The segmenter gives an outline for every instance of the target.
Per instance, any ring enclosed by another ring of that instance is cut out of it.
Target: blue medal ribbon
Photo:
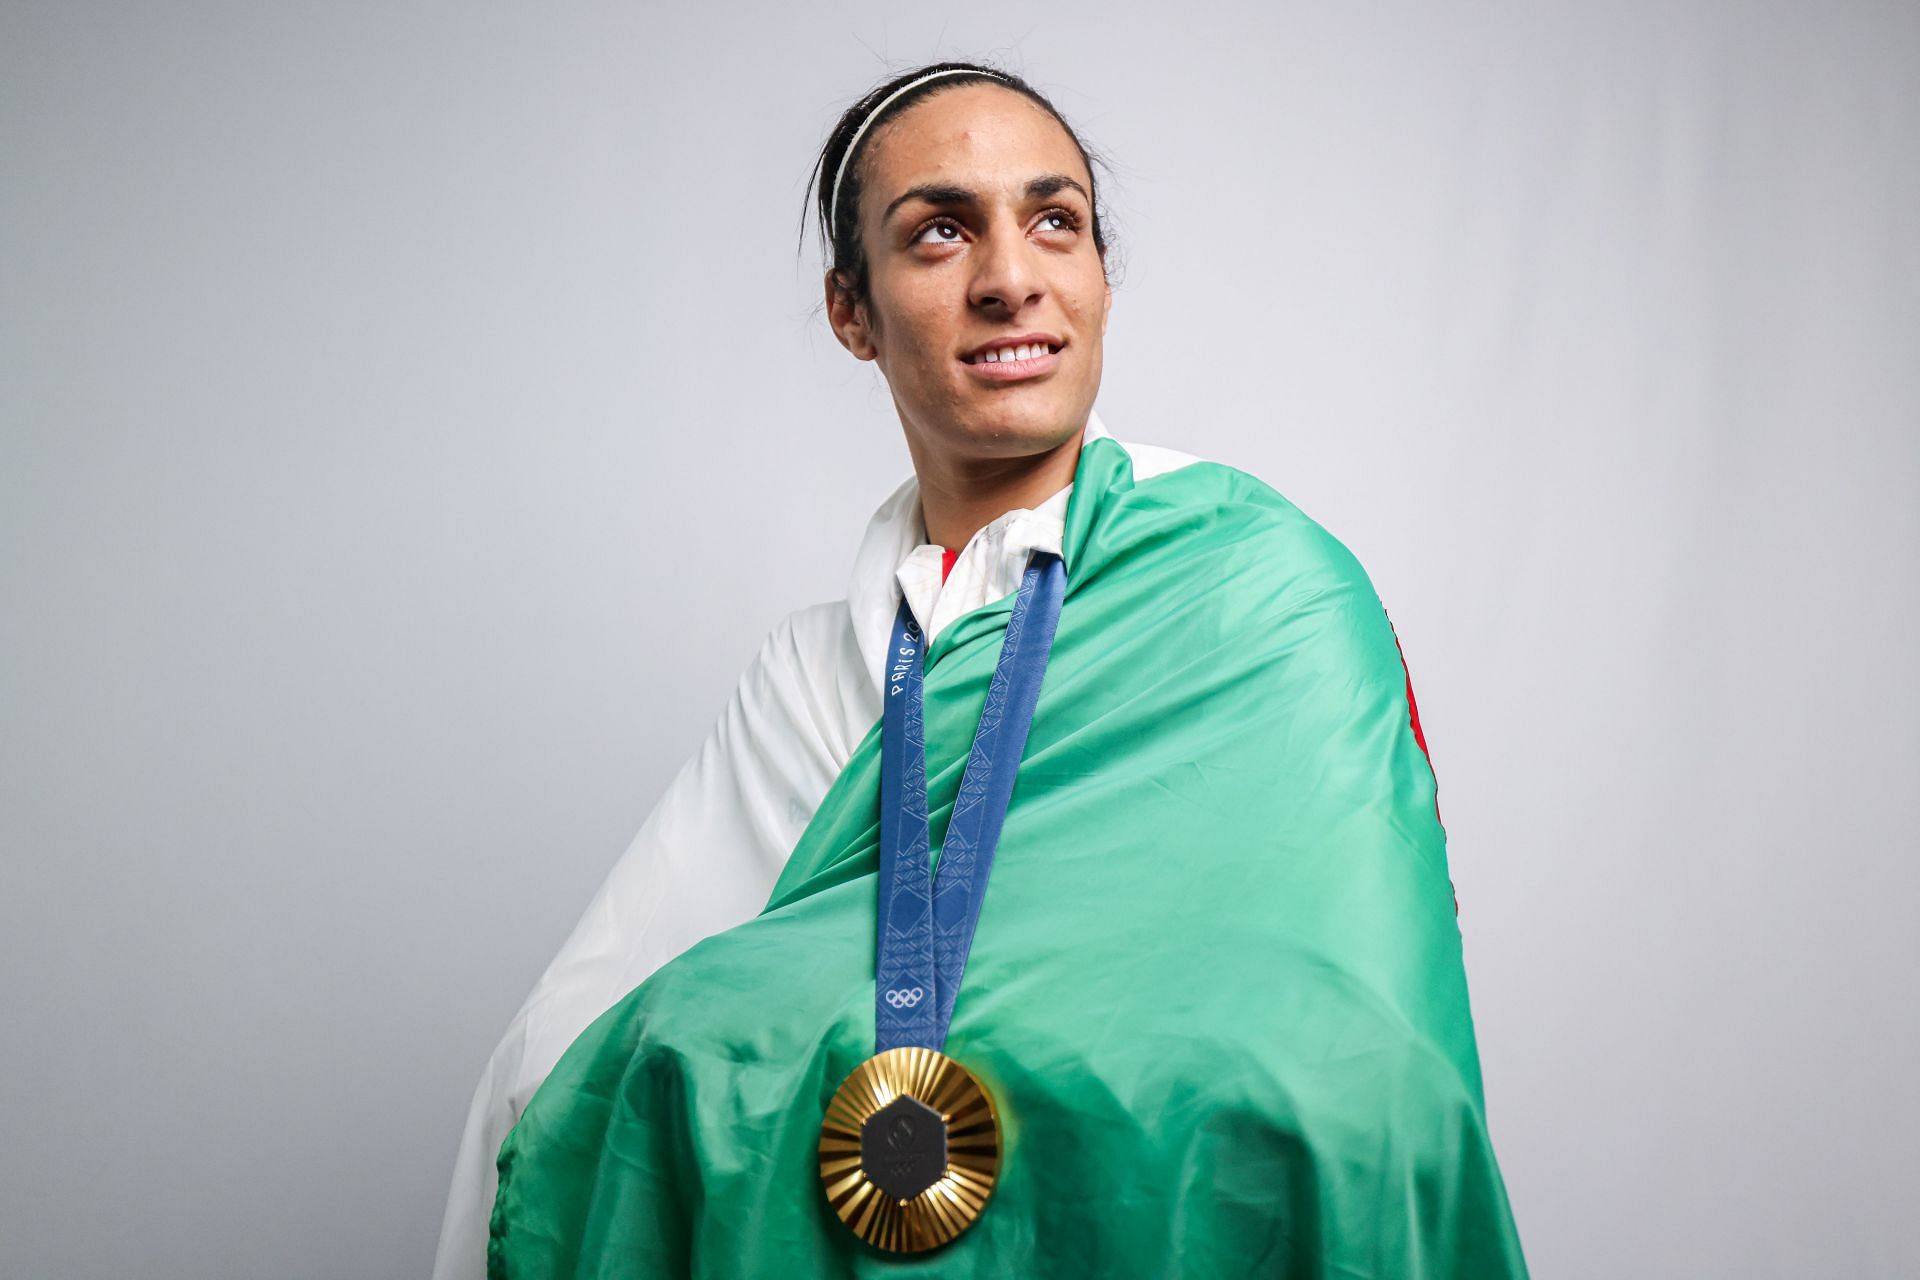
[[[876,1052],[906,1046],[942,1049],[982,904],[988,877],[1044,677],[1064,595],[1065,571],[1060,556],[1038,549],[1031,554],[1012,611],[935,872],[931,859],[926,772],[923,679],[924,635],[903,598],[893,627],[883,711],[876,993]]]

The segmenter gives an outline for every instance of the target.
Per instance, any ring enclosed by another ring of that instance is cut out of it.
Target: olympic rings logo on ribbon
[[[897,1009],[915,1007],[924,998],[924,990],[917,986],[910,989],[905,988],[889,990],[884,993],[884,997],[888,1004]]]

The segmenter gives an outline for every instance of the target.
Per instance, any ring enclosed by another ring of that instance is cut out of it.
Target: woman
[[[934,1275],[1506,1277],[1526,1271],[1489,1140],[1435,788],[1392,627],[1363,570],[1340,543],[1253,476],[1173,450],[1116,441],[1093,413],[1109,306],[1105,235],[1086,149],[1042,95],[1007,72],[951,62],[901,75],[854,104],[829,138],[816,171],[830,325],[851,354],[877,363],[893,395],[915,472],[873,515],[846,600],[795,612],[766,640],[702,751],[681,773],[507,1033],[476,1098],[440,1252],[443,1275],[580,1276]]]

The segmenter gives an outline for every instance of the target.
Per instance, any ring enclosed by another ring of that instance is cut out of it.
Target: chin
[[[1055,396],[1007,395],[1001,403],[956,406],[954,425],[958,433],[970,442],[983,447],[999,446],[1012,453],[1055,447],[1081,429],[1090,409],[1090,404]]]

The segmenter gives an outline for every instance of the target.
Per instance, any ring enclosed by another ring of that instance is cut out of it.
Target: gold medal
[[[819,1171],[827,1199],[840,1219],[864,1240],[895,1254],[925,1251],[953,1240],[980,1216],[996,1182],[1001,1158],[997,1116],[991,1097],[968,1070],[941,1052],[921,1047],[897,1047],[862,1062],[839,1087],[828,1106],[819,1146]]]

